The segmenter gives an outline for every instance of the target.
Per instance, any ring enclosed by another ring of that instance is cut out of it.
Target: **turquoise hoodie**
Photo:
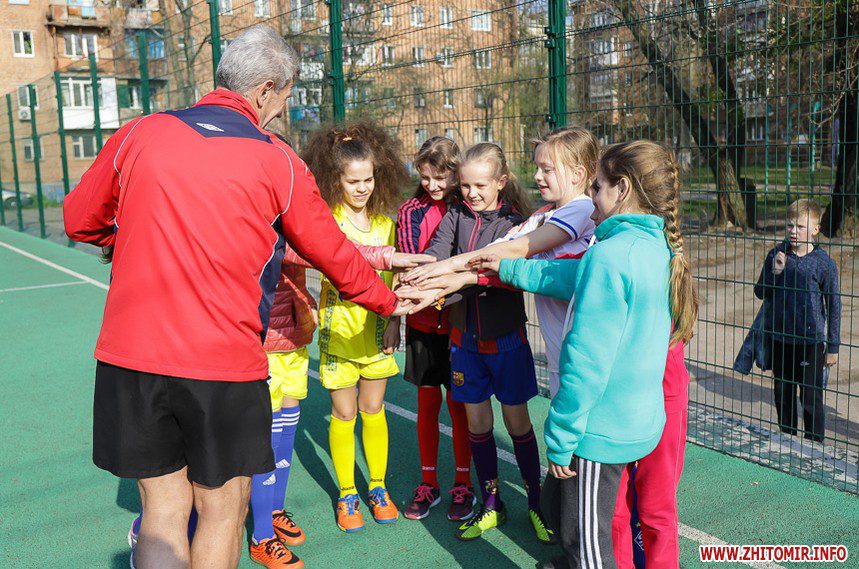
[[[665,421],[662,385],[671,327],[669,303],[669,250],[663,231],[663,221],[658,215],[624,214],[610,217],[597,227],[595,233],[598,240],[580,260],[559,260],[551,261],[520,259],[502,261],[499,275],[502,281],[527,291],[565,299],[575,298],[573,325],[565,337],[560,356],[560,390],[553,399],[544,429],[549,459],[556,464],[569,465],[574,455],[597,462],[615,464],[632,462],[650,454],[660,440]]]

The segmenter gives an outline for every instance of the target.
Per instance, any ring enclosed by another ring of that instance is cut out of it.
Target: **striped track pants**
[[[612,541],[612,522],[621,475],[625,464],[603,464],[574,456],[571,466],[577,472],[577,476],[562,481],[549,475],[544,484],[541,499],[541,508],[549,525],[554,529],[562,547],[568,566],[572,569],[616,569]]]

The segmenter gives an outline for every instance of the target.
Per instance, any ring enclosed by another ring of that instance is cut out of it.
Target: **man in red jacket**
[[[298,69],[298,55],[275,31],[259,25],[240,34],[225,51],[216,72],[219,88],[188,109],[168,111],[136,119],[115,132],[64,204],[65,231],[72,240],[113,247],[112,277],[96,352],[93,459],[96,465],[119,476],[138,479],[144,512],[137,552],[137,567],[237,567],[251,475],[273,470],[267,359],[262,347],[286,243],[333,281],[344,297],[384,316],[408,312],[341,232],[320,195],[310,172],[289,146],[262,129],[274,118],[282,115]],[[200,515],[192,548],[188,545],[187,524],[192,503]]]

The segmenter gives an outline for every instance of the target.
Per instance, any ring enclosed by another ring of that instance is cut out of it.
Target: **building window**
[[[382,93],[382,98],[384,102],[384,107],[392,109],[396,107],[396,101],[393,87],[384,87]]]
[[[344,50],[344,64],[348,65],[369,66],[375,64],[375,47],[372,45],[364,45],[362,46],[346,46]]]
[[[490,98],[487,92],[483,89],[477,89],[475,92],[475,107],[480,108],[489,108],[490,104],[489,100]]]
[[[33,57],[34,55],[32,32],[28,31],[12,31],[13,47],[13,52],[15,57]]]
[[[141,88],[139,84],[132,84],[130,81],[128,85],[129,97],[129,108],[138,110],[142,109],[141,96]]]
[[[492,67],[491,60],[491,52],[488,50],[479,50],[474,53],[475,61],[475,67],[478,69],[489,69]]]
[[[411,6],[411,23],[412,27],[422,27],[425,25],[424,18],[424,10],[422,6]]]
[[[453,8],[446,6],[441,7],[439,12],[440,28],[447,29],[453,28]]]
[[[188,58],[186,52],[186,44],[184,35],[177,38],[177,45],[178,59],[181,61],[187,61]],[[192,36],[190,39],[190,50],[193,58],[193,52],[195,45],[195,40]]]
[[[394,46],[384,45],[382,48],[382,61],[383,65],[392,65],[395,63]]]
[[[301,0],[301,7],[300,11],[302,19],[307,20],[316,20],[316,6],[314,0]]]
[[[66,32],[63,34],[65,49],[64,55],[73,59],[85,58],[92,54],[97,56],[97,35],[93,33],[82,33]],[[126,37],[126,43],[129,41]]]
[[[220,42],[221,49],[222,53],[232,42],[232,40],[230,39],[222,38]]]
[[[21,5],[28,5],[30,1],[31,0],[8,0],[10,5],[18,4]]]
[[[444,136],[449,139],[455,142],[457,137],[457,133],[456,129],[452,128],[446,128],[444,132]]]
[[[481,10],[471,10],[472,28],[473,31],[491,31],[491,14],[489,11]]]
[[[443,93],[443,104],[444,108],[454,108],[454,91],[451,89],[445,89]]]
[[[233,11],[233,0],[218,0],[219,4],[219,13],[222,14],[231,15]]]
[[[24,160],[28,162],[34,162],[33,147],[33,143],[32,138],[28,138],[23,140],[22,146],[23,148]],[[39,160],[40,162],[44,161],[45,157],[43,150],[43,146],[41,138],[38,138],[39,150]]]
[[[93,107],[92,92],[92,86],[90,78],[78,78],[70,77],[61,79],[61,89],[64,108],[77,108],[81,109]],[[99,89],[99,105],[103,106],[103,89]]]
[[[92,134],[85,134],[72,135],[72,143],[73,155],[75,159],[84,159],[95,158],[97,154],[97,148],[96,137]]]
[[[426,108],[426,98],[423,92],[419,90],[415,90],[414,95],[414,108]]]
[[[147,53],[148,59],[163,59],[165,55],[164,39],[160,32],[153,30],[144,31],[147,44]],[[138,31],[130,30],[125,32],[125,46],[128,57],[136,59],[138,57],[137,44],[137,35]]]
[[[453,59],[454,55],[454,50],[450,47],[443,47],[441,53],[441,63],[442,67],[453,67],[454,65]]]
[[[388,4],[384,4],[382,7],[382,25],[388,26],[392,25],[393,19],[393,11],[392,6]]]
[[[28,85],[22,85],[17,88],[17,91],[19,108],[29,107],[30,101]],[[39,110],[39,98],[38,89],[34,87],[35,95],[34,108]]]
[[[428,138],[428,131],[425,129],[415,129],[414,133],[415,139],[415,147],[420,148]]]
[[[259,18],[270,17],[270,0],[254,0],[254,15]]]
[[[485,127],[475,127],[473,130],[474,139],[474,143],[491,142],[493,141],[492,133],[492,129]]]
[[[413,56],[414,66],[419,67],[423,67],[425,63],[425,48],[422,46],[416,46],[412,48]]]

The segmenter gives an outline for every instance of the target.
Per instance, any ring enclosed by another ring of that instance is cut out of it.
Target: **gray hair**
[[[275,90],[280,91],[299,74],[299,60],[297,52],[275,30],[263,25],[256,25],[239,34],[224,51],[217,68],[216,77],[217,85],[243,95],[269,80],[273,81]]]

